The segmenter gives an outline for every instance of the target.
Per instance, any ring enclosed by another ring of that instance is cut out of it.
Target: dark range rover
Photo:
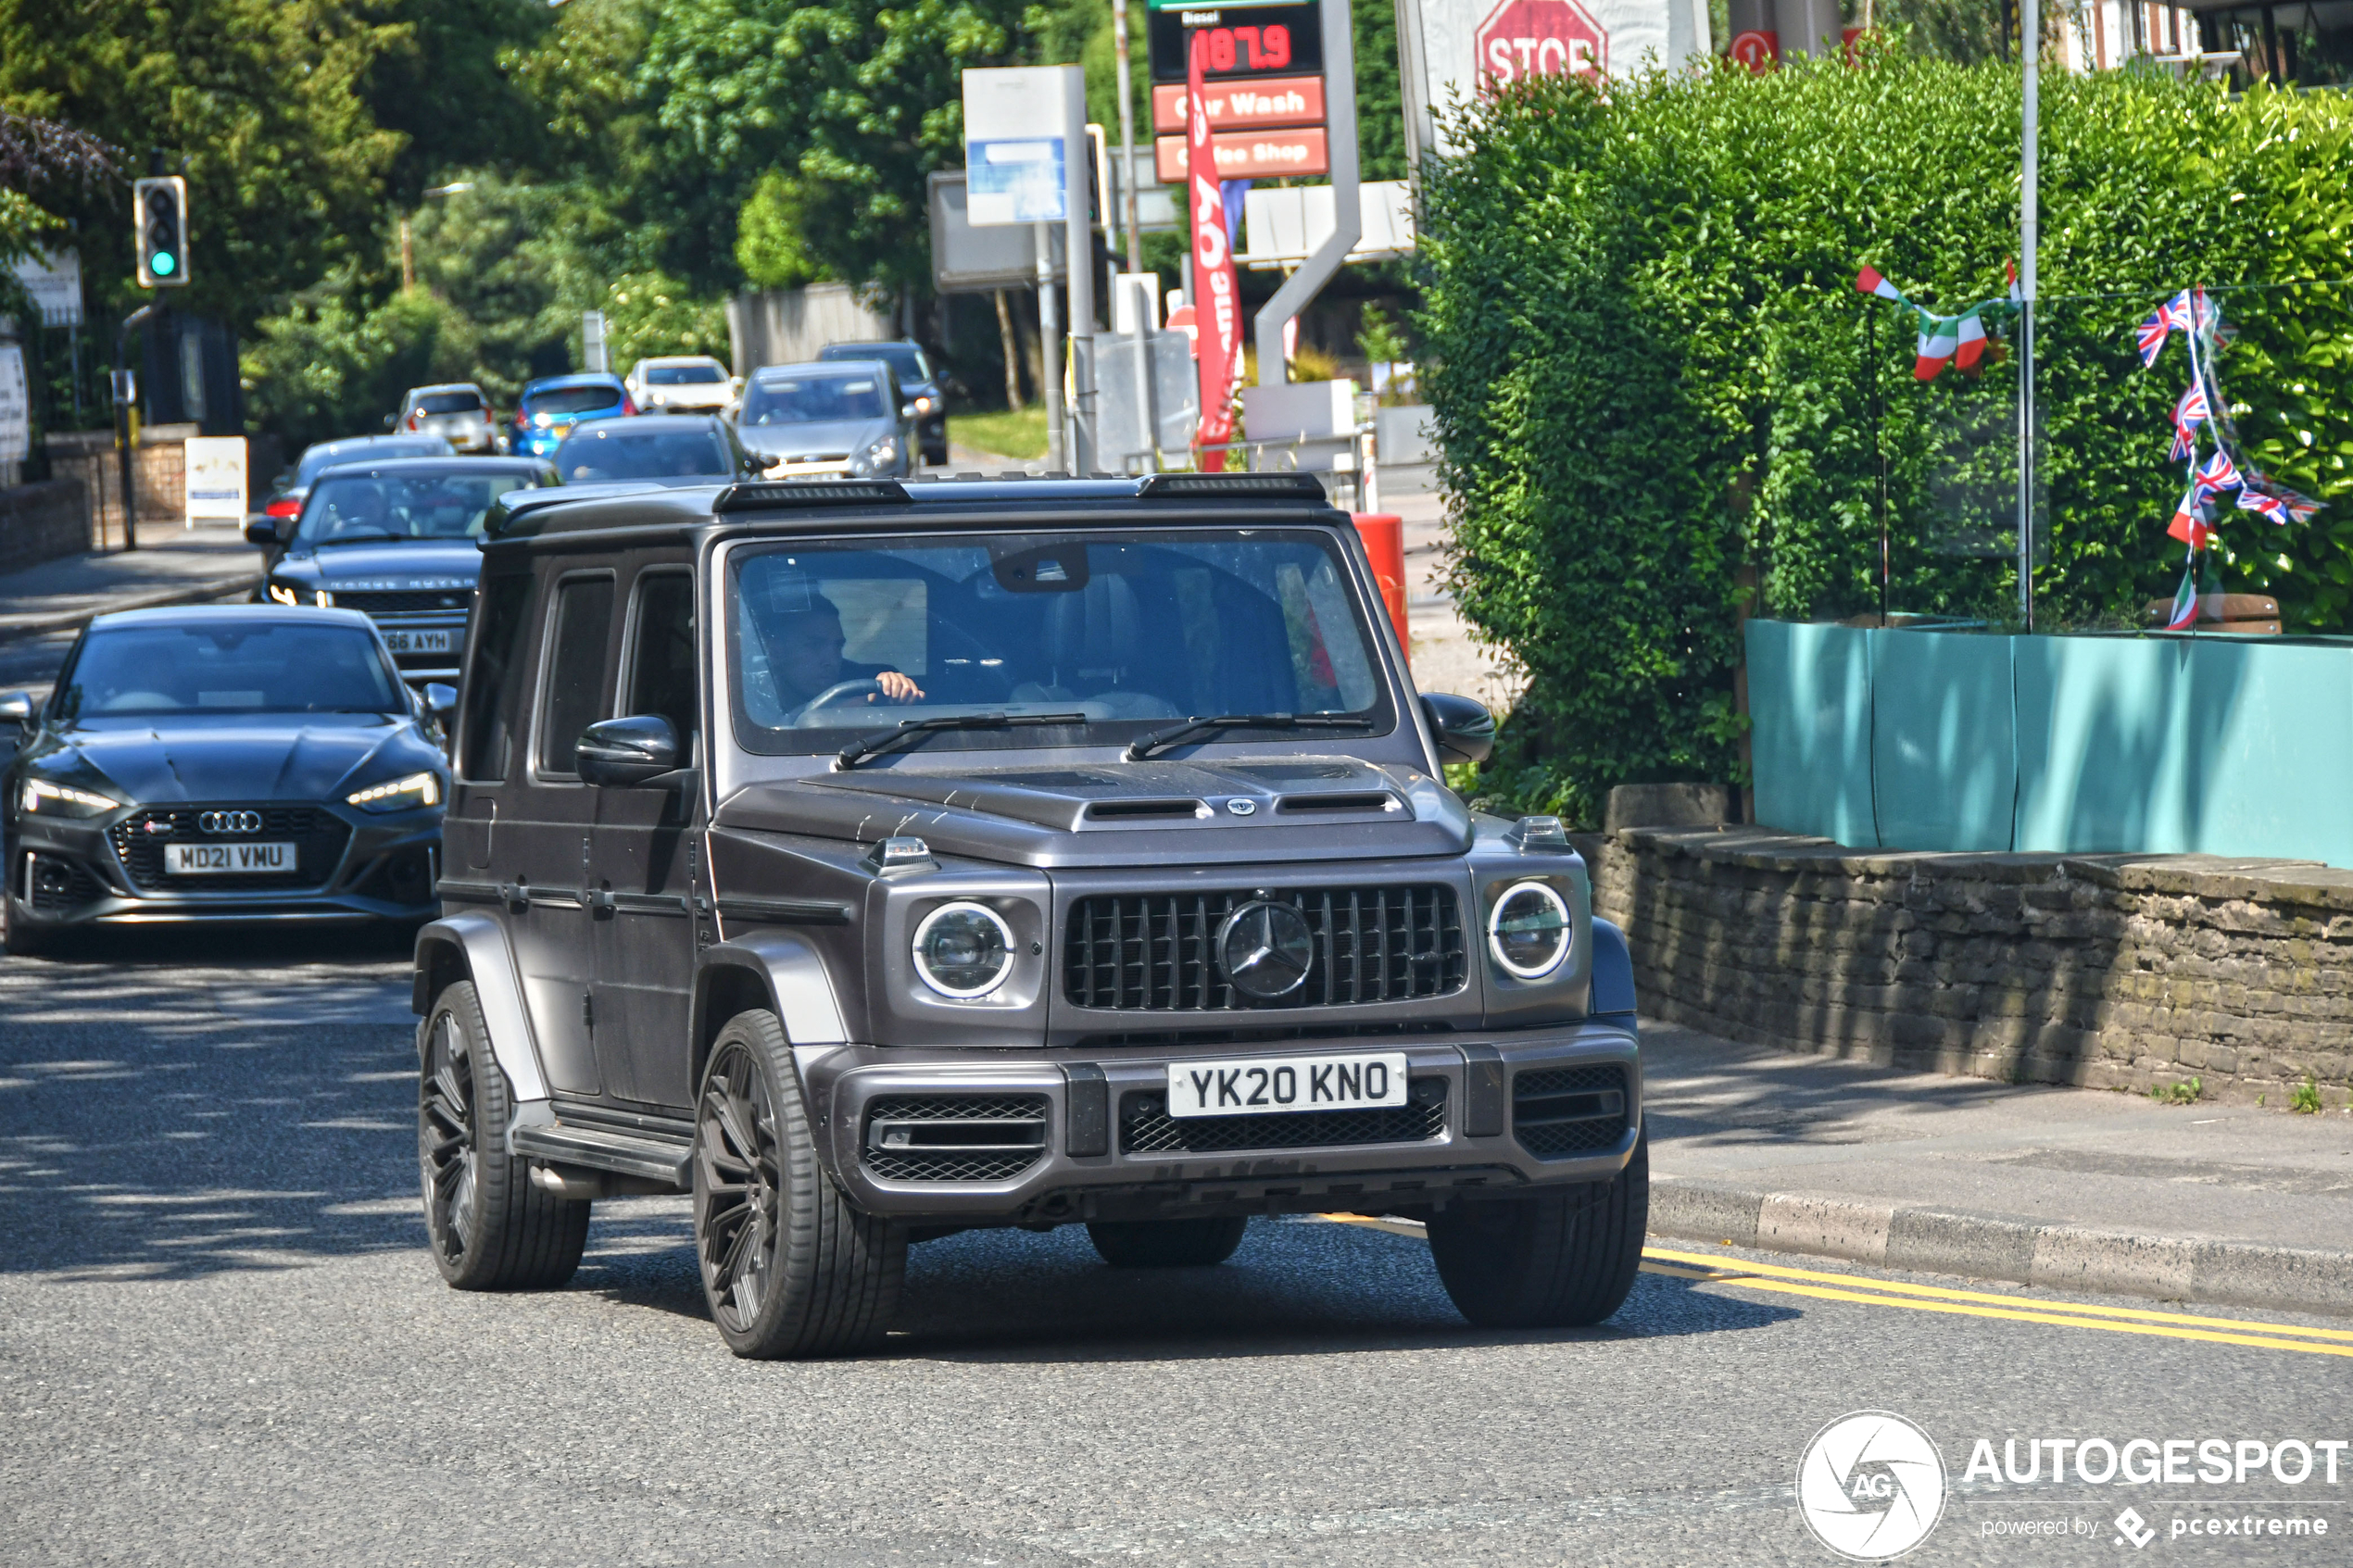
[[[1648,1203],[1633,989],[1622,937],[1590,913],[1586,869],[1552,820],[1478,816],[1442,784],[1441,762],[1484,753],[1492,723],[1476,703],[1414,693],[1350,523],[1298,475],[1180,476],[1118,481],[765,483],[598,496],[515,493],[492,520],[464,677],[440,920],[419,937],[420,1158],[434,1261],[461,1288],[553,1286],[574,1271],[594,1199],[630,1192],[689,1191],[706,1296],[727,1344],[751,1357],[833,1353],[874,1343],[891,1321],[907,1245],[970,1226],[1084,1223],[1105,1260],[1128,1267],[1216,1264],[1255,1215],[1335,1210],[1424,1220],[1445,1287],[1473,1322],[1506,1326],[1593,1323],[1617,1310],[1632,1283]]]

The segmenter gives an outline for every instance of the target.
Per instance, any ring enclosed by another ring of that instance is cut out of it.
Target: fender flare
[[[796,1049],[848,1044],[848,1032],[831,976],[821,955],[806,941],[783,932],[758,932],[704,949],[699,956],[691,998],[689,1031],[694,1051],[694,1068],[698,1075],[711,1039],[725,1021],[713,1007],[713,997],[734,984],[749,984],[784,1024],[787,1039]]]
[[[430,922],[421,929],[417,940],[411,1010],[421,1015],[420,1044],[422,1049],[423,1016],[431,1010],[435,974],[456,968],[473,984],[489,1033],[494,1059],[507,1079],[514,1102],[545,1101],[550,1094],[540,1065],[517,971],[504,929],[485,913],[460,913]]]
[[[1589,1016],[1632,1015],[1637,1011],[1637,996],[1629,949],[1623,930],[1611,921],[1596,918],[1591,922],[1592,959]]]

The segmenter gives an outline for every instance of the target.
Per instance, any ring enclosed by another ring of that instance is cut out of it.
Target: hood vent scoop
[[[1209,809],[1203,802],[1191,798],[1099,800],[1087,806],[1085,815],[1090,821],[1119,821],[1191,819],[1209,815]]]
[[[1388,811],[1401,809],[1396,797],[1384,791],[1360,791],[1285,796],[1279,802],[1278,809],[1285,814]]]

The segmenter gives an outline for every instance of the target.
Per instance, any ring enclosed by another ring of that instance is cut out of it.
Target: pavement
[[[200,602],[248,593],[260,582],[262,553],[244,541],[241,531],[224,526],[187,530],[177,522],[143,520],[137,550],[73,555],[0,575],[0,643],[76,630],[98,613]]]
[[[1652,1235],[2074,1290],[2353,1316],[2353,1119],[2341,1111],[2305,1116],[2271,1107],[2163,1104],[2120,1093],[1912,1073],[1742,1045],[1652,1022],[1643,1026],[1647,1118],[1653,1141]]]

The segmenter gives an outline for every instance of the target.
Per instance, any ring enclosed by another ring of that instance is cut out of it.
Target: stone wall
[[[89,547],[88,502],[80,480],[65,478],[0,489],[0,571],[11,571],[46,560],[81,553]]]
[[[2200,1080],[2204,1096],[2285,1106],[2293,1086],[2313,1076],[2329,1109],[2344,1106],[2353,1058],[2353,873],[2310,862],[2176,856],[1977,855],[1861,851],[1761,828],[1626,829],[1607,836],[1595,876],[1595,911],[1626,927],[1643,1011],[1738,1040],[1998,1079],[2140,1090]]]

